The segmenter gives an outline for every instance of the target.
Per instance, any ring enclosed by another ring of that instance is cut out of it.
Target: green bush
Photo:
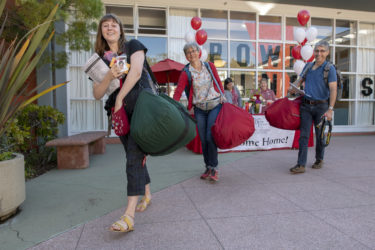
[[[56,163],[56,152],[55,148],[47,147],[45,145],[48,141],[56,138],[58,133],[58,128],[59,124],[63,124],[65,120],[64,114],[57,110],[49,106],[39,106],[34,104],[30,104],[20,111],[17,116],[10,125],[5,133],[6,135],[2,140],[2,147],[6,149],[6,151],[18,152],[24,154],[25,158],[26,177],[30,178],[38,175]]]

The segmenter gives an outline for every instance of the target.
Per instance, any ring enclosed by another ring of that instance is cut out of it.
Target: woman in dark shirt
[[[115,63],[100,83],[94,83],[93,91],[95,99],[101,99],[106,92],[112,80],[116,78],[120,78],[120,89],[112,93],[112,95],[117,94],[117,97],[111,95],[110,98],[115,98],[114,112],[124,107],[130,122],[134,107],[139,94],[142,88],[147,88],[152,86],[143,86],[143,84],[148,83],[148,77],[147,72],[143,70],[146,61],[145,59],[147,48],[137,40],[133,40],[126,42],[122,24],[118,17],[112,14],[108,14],[103,17],[99,23],[95,46],[95,51],[108,65],[110,61],[103,56],[109,51],[115,55],[127,55],[127,61],[130,65],[130,69],[128,73],[121,72],[120,68]],[[151,201],[150,180],[146,165],[146,156],[137,145],[129,133],[124,136],[119,136],[124,147],[126,154],[127,194],[128,198],[127,206],[122,217],[110,227],[110,231],[123,232],[133,231],[135,211],[141,212],[145,210]],[[143,195],[143,198],[138,202],[139,195]]]

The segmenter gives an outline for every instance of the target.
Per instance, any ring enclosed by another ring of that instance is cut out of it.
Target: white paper
[[[300,89],[295,85],[292,83],[290,83],[290,85],[295,92],[301,95],[305,95],[305,91]]]
[[[89,59],[83,68],[84,71],[94,82],[99,83],[103,80],[105,76],[110,69],[106,64],[99,56],[96,52],[92,57],[89,58]],[[120,84],[119,79],[116,78],[110,82],[109,86],[106,91],[106,94],[109,95],[120,86]]]

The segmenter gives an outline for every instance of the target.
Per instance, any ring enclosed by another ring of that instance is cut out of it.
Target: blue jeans
[[[328,103],[321,103],[313,105],[302,103],[300,107],[301,124],[300,129],[299,147],[298,160],[297,164],[304,166],[306,165],[308,150],[308,142],[310,134],[311,125],[314,123],[316,140],[316,154],[315,156],[316,160],[323,160],[324,156],[324,148],[319,137],[321,131],[316,126],[321,120],[323,115],[328,109]]]
[[[223,104],[218,104],[214,109],[207,111],[202,110],[194,106],[194,113],[197,123],[198,133],[201,141],[204,160],[206,168],[216,168],[218,164],[218,152],[217,147],[212,136],[211,128],[214,124]]]

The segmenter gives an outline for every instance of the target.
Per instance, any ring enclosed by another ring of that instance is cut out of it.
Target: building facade
[[[342,73],[344,85],[343,98],[336,104],[334,114],[334,132],[375,132],[375,103],[374,92],[375,64],[375,21],[373,21],[374,12],[356,11],[317,7],[263,3],[248,1],[232,1],[210,0],[203,1],[139,0],[128,1],[112,0],[104,0],[105,12],[117,14],[122,21],[127,39],[135,38],[141,41],[148,49],[147,58],[151,65],[161,60],[169,58],[182,63],[187,63],[183,51],[185,33],[192,30],[190,22],[192,17],[199,16],[202,21],[202,29],[207,30],[208,40],[203,46],[208,53],[208,60],[215,64],[222,80],[230,76],[239,88],[243,97],[249,97],[250,90],[257,88],[261,77],[267,75],[270,87],[275,91],[277,97],[284,97],[290,82],[296,78],[293,67],[295,61],[291,55],[292,48],[298,44],[293,37],[294,28],[301,27],[297,20],[297,12],[306,8],[310,13],[311,17],[307,27],[312,26],[318,29],[318,36],[314,43],[322,39],[328,41],[331,45],[329,58]],[[107,129],[107,119],[104,109],[104,100],[94,100],[92,93],[92,83],[82,71],[82,67],[94,51],[88,52],[70,52],[70,64],[67,69],[67,79],[71,81],[67,89],[67,130],[69,134]]]

